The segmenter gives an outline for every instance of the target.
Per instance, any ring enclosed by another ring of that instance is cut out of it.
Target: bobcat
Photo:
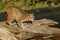
[[[17,7],[9,6],[11,7],[7,7],[6,10],[8,16],[7,19],[6,23],[10,24],[8,25],[14,25],[11,23],[15,20],[16,20],[19,27],[23,28],[24,27],[23,22],[26,21],[34,21],[34,15],[33,14],[29,14],[26,12]]]

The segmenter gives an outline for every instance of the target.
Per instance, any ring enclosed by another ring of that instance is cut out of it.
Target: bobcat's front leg
[[[25,26],[24,25],[22,21],[21,23],[20,19],[17,23],[18,23],[18,27],[24,30],[25,30]]]
[[[23,23],[21,22],[19,23],[21,28],[24,30],[25,30],[25,27]]]

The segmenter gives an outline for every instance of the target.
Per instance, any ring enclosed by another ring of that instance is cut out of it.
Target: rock
[[[49,31],[49,34],[52,34],[53,31],[50,31],[50,26],[52,26],[57,24],[59,23],[53,20],[47,19],[41,19],[39,20],[35,20],[31,23],[33,24],[28,23],[24,23],[24,27],[21,27],[25,30],[20,29],[16,24],[13,26],[7,26],[5,23],[4,26],[5,27],[9,28],[10,31],[14,33],[20,33],[22,31],[32,32],[37,33],[48,33]]]
[[[9,25],[8,26],[6,24],[1,25],[5,27],[2,27],[0,26],[0,39],[2,39],[2,40],[10,40],[13,39],[13,40],[25,40],[25,39],[35,38],[36,37],[42,36],[45,39],[45,38],[53,37],[53,35],[52,34],[55,34],[56,32],[60,34],[60,29],[57,28],[52,28],[50,26],[52,26],[58,24],[59,23],[53,20],[50,20],[50,19],[41,19],[41,20],[34,20],[32,24],[29,23],[24,23],[24,27],[23,28],[24,28],[24,30],[23,29],[21,29],[20,28],[16,26],[16,24],[14,26],[9,26]],[[16,37],[15,36],[14,34],[16,34]],[[43,34],[41,35],[41,34]],[[16,38],[16,37],[18,37]],[[17,34],[16,33],[17,33]],[[39,35],[38,34],[39,34]],[[51,36],[50,36],[51,35]],[[18,39],[17,39],[18,38]]]
[[[28,23],[24,23],[24,27],[22,27],[24,30],[25,31],[37,33],[48,34],[52,34],[53,32],[52,30],[51,32],[50,26],[52,26],[57,24],[59,23],[53,20],[47,19],[42,19],[40,20],[34,20],[32,24]]]
[[[39,20],[35,20],[33,23],[33,24],[38,26],[38,25],[42,26],[40,25],[45,25],[52,26],[57,24],[59,23],[53,20],[47,19],[41,19]]]
[[[0,40],[18,40],[14,35],[13,33],[9,32],[7,28],[3,27],[0,27]]]
[[[21,32],[15,36],[20,40],[35,40],[42,39],[46,39],[52,37],[52,35],[42,34],[29,32],[23,31],[25,32]]]
[[[17,35],[15,36],[20,40],[24,40],[32,38],[36,36],[36,34],[31,32],[27,32],[23,31],[25,32],[21,32]]]

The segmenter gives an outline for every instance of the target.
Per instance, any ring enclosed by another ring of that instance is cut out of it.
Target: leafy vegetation
[[[60,0],[0,0],[0,11],[4,11],[4,9],[8,6],[16,6],[21,7],[21,8],[26,10],[26,9],[30,10],[31,9],[38,8],[51,7],[60,6],[59,3],[60,5]]]

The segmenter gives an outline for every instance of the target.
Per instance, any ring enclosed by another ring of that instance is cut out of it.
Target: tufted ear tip
[[[33,12],[30,14],[35,14]]]
[[[31,15],[34,15],[34,13],[31,13]]]

